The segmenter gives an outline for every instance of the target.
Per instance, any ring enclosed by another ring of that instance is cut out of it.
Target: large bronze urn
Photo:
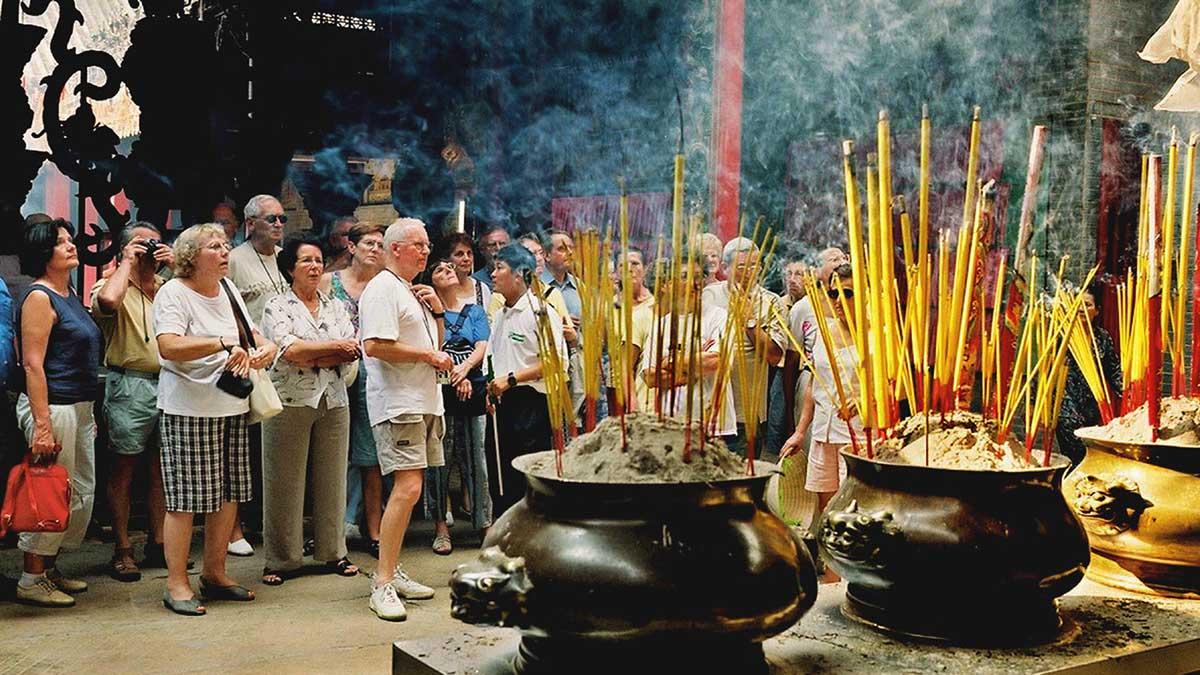
[[[1105,439],[1098,428],[1079,429],[1076,433],[1088,446],[1085,460],[1065,479],[1064,493],[1086,527],[1093,555],[1087,576],[1101,583],[1131,591],[1167,596],[1200,598],[1200,448],[1166,443],[1145,444],[1118,442]]]
[[[884,463],[844,452],[849,476],[819,519],[818,544],[827,563],[848,582],[843,612],[848,617],[887,631],[926,639],[971,645],[997,645],[1031,643],[1053,639],[1061,624],[1055,600],[1082,580],[1089,557],[1086,534],[1059,491],[1069,460],[1056,455],[1050,467],[1010,471],[966,470]]]
[[[526,497],[500,517],[488,533],[479,561],[458,568],[451,577],[452,616],[469,623],[516,626],[522,630],[522,645],[511,666],[518,673],[609,673],[640,672],[652,664],[671,663],[684,672],[766,672],[761,642],[791,626],[814,604],[817,584],[812,561],[802,541],[765,507],[764,492],[772,465],[758,461],[757,476],[710,482],[614,484],[569,481],[534,475],[527,469],[546,452],[516,458],[513,465],[527,474]]]

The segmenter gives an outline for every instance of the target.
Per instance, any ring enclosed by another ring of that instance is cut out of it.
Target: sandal
[[[334,573],[344,577],[352,577],[357,576],[359,572],[359,568],[346,557],[343,557],[339,560],[326,562],[324,566],[327,573]]]
[[[199,579],[200,596],[208,599],[238,601],[253,601],[255,598],[254,594],[246,588],[236,584],[225,586],[220,586],[210,582],[202,576]]]
[[[269,586],[279,586],[283,584],[288,580],[296,578],[300,574],[300,570],[289,570],[275,571],[265,567],[262,574],[262,583]]]
[[[119,548],[114,551],[114,555],[110,561],[110,569],[109,573],[112,578],[120,582],[133,582],[138,581],[143,577],[133,557],[133,548]]]
[[[164,606],[177,614],[188,616],[202,616],[207,613],[202,604],[194,595],[190,598],[185,600],[176,600],[172,598],[169,591],[164,591],[163,602]]]
[[[432,549],[435,554],[442,555],[450,555],[453,550],[452,542],[450,536],[446,534],[440,534],[434,537],[432,545]]]

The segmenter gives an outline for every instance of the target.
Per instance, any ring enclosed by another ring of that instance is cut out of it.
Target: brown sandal
[[[114,555],[110,561],[110,576],[116,580],[122,582],[135,582],[140,580],[142,575],[133,557],[133,548],[119,548],[114,551]]]

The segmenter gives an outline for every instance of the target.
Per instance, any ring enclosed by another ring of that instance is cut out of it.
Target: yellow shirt
[[[98,294],[109,279],[101,279],[93,285],[91,297],[91,311],[104,336],[106,344],[105,365],[158,374],[160,366],[157,342],[154,336],[153,301],[140,290],[131,279],[122,303],[115,313],[105,314],[98,301]],[[156,291],[165,281],[156,275],[154,282]]]
[[[557,289],[551,289],[545,299],[548,304],[553,307],[560,317],[564,317],[569,316],[566,308],[566,304],[561,292]],[[487,310],[489,325],[494,324],[496,317],[505,304],[505,300],[504,296],[497,292],[493,291]]]

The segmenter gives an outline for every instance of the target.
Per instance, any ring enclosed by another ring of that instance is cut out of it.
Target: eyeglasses
[[[217,242],[213,242],[203,247],[204,249],[212,251],[229,251],[231,248],[228,243],[219,241]]]
[[[382,242],[378,241],[370,240],[360,240],[356,245],[364,248],[373,250],[377,249],[381,249],[384,247]]]
[[[281,214],[271,214],[258,218],[261,220],[270,224],[286,224],[288,221],[288,216]]]
[[[404,243],[420,250],[431,250],[431,245],[427,242],[413,241],[411,242],[404,242]]]
[[[304,257],[296,259],[296,264],[314,264],[323,266],[324,264],[323,258],[319,257]]]
[[[854,297],[854,291],[850,288],[842,288],[840,292],[840,296],[848,299]],[[839,289],[827,289],[827,294],[830,299],[839,299]]]

